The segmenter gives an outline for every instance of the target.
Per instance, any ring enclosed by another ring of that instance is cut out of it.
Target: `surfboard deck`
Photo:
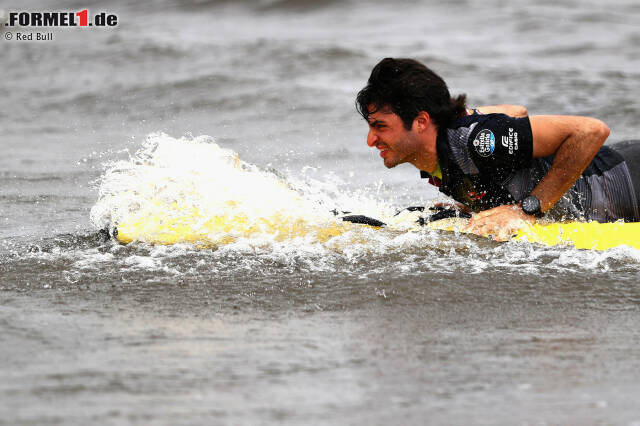
[[[114,233],[115,238],[122,244],[128,244],[135,241],[164,245],[187,243],[205,247],[223,245],[235,241],[238,237],[261,233],[271,234],[279,241],[311,235],[316,241],[325,242],[330,238],[344,233],[356,226],[371,226],[371,225],[334,221],[323,224],[308,224],[304,220],[290,221],[275,218],[252,221],[242,215],[201,218],[195,215],[169,217],[153,216],[119,223]],[[538,224],[522,229],[511,239],[549,246],[565,245],[587,250],[605,250],[620,246],[627,246],[640,249],[640,223],[563,222],[559,223]],[[407,231],[418,230],[423,226],[436,230],[462,232],[467,220],[462,218],[450,218],[432,222],[427,222],[422,225],[416,223]]]

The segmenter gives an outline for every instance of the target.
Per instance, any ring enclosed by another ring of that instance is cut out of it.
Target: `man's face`
[[[369,130],[367,141],[368,146],[375,147],[380,150],[380,156],[383,158],[384,164],[387,168],[391,168],[403,163],[408,162],[416,158],[416,154],[420,147],[412,130],[406,130],[401,118],[396,114],[387,109],[382,109],[372,113],[368,116]],[[371,105],[369,111],[375,110]]]

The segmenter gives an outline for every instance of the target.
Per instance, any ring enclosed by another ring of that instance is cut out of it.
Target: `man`
[[[386,58],[375,66],[366,86],[358,93],[356,104],[358,111],[369,122],[368,145],[379,149],[386,167],[390,168],[402,163],[411,163],[444,193],[476,213],[466,227],[469,232],[506,239],[521,227],[534,223],[537,218],[549,212],[555,217],[601,221],[640,221],[638,204],[627,165],[619,154],[604,145],[610,129],[598,119],[573,116],[527,116],[525,108],[505,105],[466,110],[465,95],[452,98],[444,81],[430,69],[415,60]]]

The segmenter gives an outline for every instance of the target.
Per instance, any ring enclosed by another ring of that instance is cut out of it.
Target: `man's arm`
[[[475,108],[475,109],[484,114],[499,113],[505,114],[512,117],[524,117],[528,115],[526,107],[518,105],[500,104],[502,105],[492,105],[482,106]]]
[[[555,155],[552,165],[549,171],[534,189],[531,194],[537,197],[540,201],[542,213],[548,211],[572,186],[592,160],[609,135],[610,131],[607,125],[601,121],[593,118],[569,116],[531,116],[530,120],[533,137],[533,158]]]
[[[544,213],[552,208],[555,204],[575,182],[594,157],[609,135],[610,130],[602,121],[592,118],[568,116],[531,116],[530,120],[533,138],[533,154],[535,158],[555,155],[551,168],[530,194],[540,199],[541,209]],[[492,234],[500,240],[505,239],[527,223],[534,223],[535,219],[523,212],[519,206],[504,205],[475,214],[465,230],[482,235]]]

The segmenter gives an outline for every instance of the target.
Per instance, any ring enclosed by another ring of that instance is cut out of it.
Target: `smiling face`
[[[408,162],[415,165],[420,157],[423,146],[419,137],[414,131],[415,121],[411,130],[407,130],[404,126],[403,122],[398,115],[386,109],[382,109],[369,114],[368,118],[369,126],[369,132],[367,138],[367,144],[371,147],[375,147],[380,150],[380,155],[383,159],[386,167],[391,168],[403,163]],[[370,111],[374,110],[373,106]]]

